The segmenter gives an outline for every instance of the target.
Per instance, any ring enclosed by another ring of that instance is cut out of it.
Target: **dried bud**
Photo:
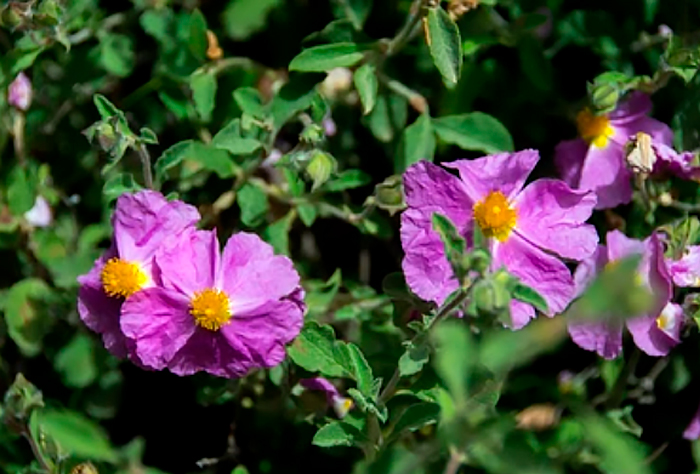
[[[220,60],[223,56],[223,50],[219,45],[218,40],[216,36],[213,31],[207,29],[207,39],[208,45],[206,53],[207,58],[211,60]]]
[[[657,160],[657,157],[652,147],[652,140],[650,135],[639,131],[626,145],[626,164],[629,169],[636,174],[647,174],[651,173]]]
[[[10,105],[21,111],[26,111],[30,107],[32,99],[32,86],[28,77],[22,72],[13,80],[8,89],[8,101]]]
[[[453,20],[456,20],[469,11],[476,8],[479,4],[481,0],[451,0],[449,4],[447,9],[450,16]]]
[[[343,93],[348,91],[352,87],[353,79],[353,75],[351,69],[341,67],[330,70],[327,76],[320,86],[320,92],[325,98],[334,99]]]
[[[546,430],[556,425],[559,421],[561,413],[561,409],[550,403],[536,404],[523,410],[516,415],[517,429],[536,431]]]

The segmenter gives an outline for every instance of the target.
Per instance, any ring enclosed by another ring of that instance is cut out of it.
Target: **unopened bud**
[[[384,181],[376,186],[375,191],[375,200],[377,206],[382,209],[386,210],[392,214],[405,208],[405,203],[402,179],[401,175],[393,175],[384,180]]]
[[[38,23],[43,26],[54,26],[58,25],[61,11],[59,6],[55,0],[43,0],[39,5],[36,13],[33,18]]]
[[[116,131],[112,125],[106,122],[101,122],[96,128],[96,134],[100,147],[105,151],[109,151],[113,149],[118,141],[118,137]]]
[[[206,53],[207,58],[211,60],[217,60],[223,58],[223,50],[219,45],[218,40],[215,34],[211,30],[207,30],[207,39],[208,45]]]
[[[516,415],[517,429],[536,431],[540,431],[548,429],[554,426],[559,422],[561,411],[557,406],[550,403],[536,404],[523,410]]]
[[[672,196],[669,192],[664,192],[659,195],[658,200],[659,204],[665,207],[668,207],[672,205],[674,200]]]
[[[334,99],[341,94],[348,91],[352,87],[353,79],[353,75],[350,69],[344,67],[341,67],[330,70],[327,76],[320,86],[320,91],[323,96],[330,99]]]
[[[99,472],[93,464],[89,462],[85,462],[77,465],[71,470],[71,474],[99,474]]]
[[[620,93],[619,89],[610,83],[604,83],[600,84],[594,84],[589,87],[589,96],[592,106],[596,113],[607,113],[614,110],[619,99]]]
[[[331,174],[335,172],[337,165],[335,158],[329,154],[319,150],[316,150],[313,154],[306,170],[307,175],[313,180],[312,191],[315,190],[330,178]]]
[[[490,314],[497,314],[509,307],[511,297],[508,291],[504,285],[494,280],[485,279],[476,282],[472,291],[474,301],[478,310]]]
[[[305,127],[300,135],[300,140],[307,143],[312,144],[316,144],[322,141],[325,135],[323,127],[320,126],[314,123],[312,123]]]
[[[485,273],[488,269],[491,263],[491,258],[488,252],[482,249],[475,249],[470,255],[470,265],[471,269],[481,274]]]
[[[10,3],[3,9],[0,15],[0,24],[5,27],[13,29],[23,24],[25,17],[24,13],[16,4]]]
[[[8,103],[17,109],[25,112],[30,107],[32,99],[32,86],[28,77],[22,72],[13,80],[8,89]]]

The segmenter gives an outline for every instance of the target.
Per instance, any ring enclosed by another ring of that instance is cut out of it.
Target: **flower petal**
[[[611,140],[623,146],[626,144],[629,139],[639,132],[644,132],[651,136],[653,142],[659,143],[664,145],[671,146],[673,142],[673,132],[667,125],[659,121],[649,117],[643,116],[627,122],[623,124],[614,124],[613,127],[615,133]]]
[[[408,285],[414,293],[423,299],[441,304],[449,294],[457,288],[457,282],[453,277],[452,269],[444,254],[444,246],[439,236],[432,228],[432,214],[438,212],[450,218],[462,235],[468,238],[472,223],[471,209],[473,204],[466,195],[458,178],[435,165],[425,162],[419,162],[408,169],[404,175],[404,185],[408,207],[401,217],[401,240],[405,255],[402,265]]]
[[[156,253],[155,257],[156,267],[155,271],[159,276],[164,288],[176,291],[190,298],[195,292],[214,287],[218,273],[220,258],[218,241],[215,231],[203,231],[190,229],[165,241]]]
[[[588,152],[589,145],[582,139],[578,139],[563,141],[556,146],[554,159],[555,165],[560,176],[569,186],[575,189],[579,187],[584,161]]]
[[[628,203],[632,199],[631,173],[624,164],[624,151],[622,146],[610,140],[605,147],[590,146],[581,173],[581,177],[578,188],[585,190],[594,190],[598,200],[595,209],[602,209],[614,207],[620,204]]]
[[[235,233],[228,241],[223,251],[222,262],[218,277],[216,286],[223,289],[228,295],[231,300],[234,316],[241,312],[256,308],[272,300],[277,300],[293,292],[299,285],[300,278],[294,267],[293,262],[285,256],[275,255],[272,246],[261,240],[257,235],[249,233]]]
[[[668,354],[673,347],[679,343],[664,332],[659,329],[657,325],[657,317],[653,315],[647,315],[641,317],[629,319],[626,322],[627,327],[633,338],[635,345],[644,352],[651,356],[664,356]]]
[[[578,265],[574,274],[574,279],[577,298],[586,290],[588,286],[603,269],[608,262],[608,248],[604,245],[598,245],[594,253],[584,260]]]
[[[646,115],[651,111],[652,103],[649,95],[643,93],[638,91],[633,91],[628,95],[626,99],[618,103],[615,110],[608,114],[608,117],[614,125],[623,124],[640,118]]]
[[[691,421],[683,433],[683,438],[689,440],[695,440],[700,438],[700,408],[695,414],[691,420]]]
[[[596,198],[593,193],[584,191],[574,191],[561,180],[541,179],[528,185],[515,199],[515,205],[517,212],[517,222],[515,231],[537,246],[556,253],[565,258],[580,260],[592,254],[596,249],[598,241],[597,233],[594,227],[584,223],[590,216],[596,203]]]
[[[484,198],[491,191],[501,191],[506,197],[511,198],[521,190],[527,178],[539,160],[539,151],[531,149],[527,149],[513,153],[501,153],[470,160],[459,160],[449,163],[442,163],[446,167],[458,170],[467,194],[472,201],[477,202]]]
[[[179,201],[168,202],[163,195],[154,191],[147,190],[132,194],[123,194],[118,198],[112,221],[114,229],[115,240],[120,257],[127,260],[143,262],[151,257],[155,251],[166,238],[194,225],[200,218],[198,211],[192,206]]]
[[[189,300],[180,293],[162,288],[149,288],[138,292],[129,297],[122,307],[121,328],[125,335],[133,339],[136,344],[136,353],[144,365],[156,369],[165,368],[173,357],[187,342],[195,332],[196,326],[193,318],[189,313]]]
[[[504,265],[509,272],[518,277],[526,285],[531,287],[541,294],[548,304],[548,317],[559,313],[565,309],[571,301],[574,295],[574,282],[571,274],[565,264],[555,257],[546,253],[515,234],[511,234],[507,241],[494,245],[492,266],[495,270]]]
[[[568,329],[573,342],[583,349],[596,352],[602,357],[606,359],[614,359],[619,355],[622,349],[622,331],[619,324],[609,323],[574,323],[569,325]]]
[[[250,356],[243,345],[232,346],[230,342],[225,338],[221,332],[214,332],[202,329],[195,332],[183,347],[177,352],[168,365],[170,371],[181,376],[186,376],[202,371],[221,377],[232,378],[239,378],[245,376],[252,366]]]
[[[700,246],[696,245],[686,246],[683,256],[678,260],[667,259],[666,261],[668,270],[673,279],[673,283],[677,286],[682,287],[700,287]]]

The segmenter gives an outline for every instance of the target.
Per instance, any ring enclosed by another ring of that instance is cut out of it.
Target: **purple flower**
[[[683,179],[696,181],[700,181],[700,166],[698,166],[695,154],[689,151],[677,152],[671,147],[659,142],[652,142],[651,146],[657,159],[653,169],[653,174],[670,174]]]
[[[97,260],[90,272],[77,278],[80,285],[78,301],[78,309],[82,320],[92,330],[102,335],[105,347],[117,357],[133,356],[133,342],[127,339],[120,328],[120,311],[124,302],[143,289],[151,287],[158,283],[159,276],[153,267],[153,258],[156,251],[167,237],[175,235],[192,226],[201,218],[194,207],[179,201],[168,202],[160,193],[152,191],[142,191],[135,194],[124,194],[118,198],[112,220],[114,236],[111,248]]]
[[[538,180],[523,188],[525,181],[539,159],[538,151],[527,150],[515,153],[503,153],[472,160],[461,160],[443,165],[458,170],[460,178],[431,163],[420,162],[410,167],[403,176],[408,208],[401,218],[401,239],[405,253],[403,268],[409,288],[421,298],[441,304],[458,286],[438,235],[432,228],[432,213],[440,213],[450,218],[469,243],[474,225],[478,225],[487,239],[492,256],[492,270],[503,267],[540,293],[547,300],[549,317],[562,311],[574,297],[574,282],[571,274],[561,258],[580,260],[588,256],[596,249],[598,238],[594,228],[584,223],[591,213],[595,204],[595,196],[591,192],[571,190],[563,181],[548,179]],[[512,327],[520,328],[536,315],[533,306],[514,300],[511,304]]]
[[[633,92],[626,101],[619,103],[616,109],[609,114],[596,116],[588,109],[582,110],[577,116],[576,120],[580,138],[560,142],[555,149],[555,163],[563,180],[575,189],[594,190],[598,198],[596,209],[610,208],[631,201],[632,191],[630,181],[630,172],[625,165],[625,145],[631,136],[638,132],[648,133],[656,141],[665,145],[671,145],[673,136],[670,128],[664,124],[647,116],[651,108],[651,102],[648,96],[639,92]]]
[[[20,72],[10,85],[8,89],[8,102],[10,106],[22,111],[26,111],[30,106],[32,99],[32,86],[28,77],[22,72]]]
[[[666,260],[666,264],[674,284],[679,287],[700,287],[700,246],[695,245],[691,245],[684,248],[684,253],[678,260],[670,258]]]
[[[700,438],[700,408],[693,417],[690,422],[688,426],[683,433],[683,438],[689,440],[696,440]]]
[[[680,342],[680,331],[683,321],[682,307],[669,302],[672,295],[671,281],[663,259],[663,247],[656,234],[643,241],[628,238],[618,231],[612,231],[607,234],[607,247],[601,244],[594,254],[580,264],[575,273],[577,294],[582,293],[595,276],[607,266],[613,264],[620,259],[632,255],[642,255],[638,272],[639,284],[645,285],[652,293],[654,298],[653,307],[648,314],[626,320],[626,325],[637,347],[651,356],[662,356],[667,354],[671,348]],[[622,350],[622,324],[619,315],[610,314],[604,322],[588,323],[577,323],[569,325],[569,332],[574,342],[584,349],[596,352],[608,360],[617,357]]]
[[[122,308],[121,327],[125,335],[134,340],[136,354],[145,366],[155,369],[167,368],[177,375],[188,375],[201,371],[223,377],[243,377],[251,368],[276,366],[285,358],[285,345],[297,336],[303,324],[303,291],[299,285],[299,277],[288,257],[274,255],[272,247],[253,234],[239,233],[231,236],[221,255],[215,231],[199,231],[190,229],[164,243],[155,255],[155,267],[160,276],[161,286],[144,289],[128,298]]]
[[[351,398],[343,397],[332,383],[326,379],[321,377],[314,377],[300,380],[300,385],[308,390],[312,390],[321,391],[325,393],[327,404],[333,408],[339,418],[344,417],[353,406],[353,402]]]

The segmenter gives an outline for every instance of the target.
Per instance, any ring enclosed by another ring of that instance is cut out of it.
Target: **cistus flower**
[[[672,142],[672,132],[668,126],[647,116],[651,108],[651,101],[648,96],[640,92],[634,91],[609,114],[595,115],[588,109],[584,109],[575,117],[580,138],[560,142],[555,149],[555,164],[563,180],[574,189],[593,190],[597,196],[596,209],[604,209],[627,203],[632,199],[632,189],[630,181],[631,173],[625,165],[625,146],[629,139],[638,132],[644,132],[650,135],[655,142],[670,146]]]
[[[693,417],[691,421],[683,433],[683,438],[689,440],[696,440],[700,438],[700,408]]]
[[[527,150],[516,153],[503,153],[472,160],[461,160],[443,165],[459,171],[459,178],[436,165],[422,161],[410,167],[403,175],[407,206],[401,218],[401,240],[405,255],[402,265],[408,284],[412,291],[425,300],[442,304],[450,293],[458,288],[458,283],[446,258],[442,241],[432,227],[432,213],[441,213],[450,219],[469,244],[475,224],[479,226],[488,243],[492,258],[491,268],[495,271],[503,267],[540,293],[548,304],[548,317],[561,312],[570,302],[574,295],[573,277],[562,259],[580,260],[587,257],[596,249],[598,239],[595,229],[586,223],[596,202],[592,192],[571,190],[563,181],[548,179],[538,180],[523,188],[524,183],[539,159],[537,150]],[[520,328],[536,315],[534,308],[524,302],[512,301],[510,307],[513,328]]]
[[[643,241],[628,238],[619,231],[612,231],[607,234],[607,245],[600,245],[592,256],[580,263],[575,273],[577,294],[582,293],[593,279],[608,265],[614,265],[616,261],[628,256],[641,255],[641,259],[636,276],[638,284],[644,285],[653,295],[653,306],[647,314],[628,319],[625,323],[637,347],[647,354],[653,356],[667,355],[671,348],[680,342],[680,331],[683,321],[683,312],[680,306],[670,302],[672,291],[671,281],[664,261],[662,244],[655,233]],[[607,359],[612,359],[618,356],[622,349],[622,320],[619,314],[604,315],[604,321],[592,323],[573,323],[569,325],[569,333],[575,343],[584,349],[595,352]]]
[[[167,201],[162,194],[154,191],[142,191],[134,194],[124,194],[118,198],[112,220],[114,235],[111,247],[95,263],[90,272],[78,278],[79,285],[78,308],[81,319],[91,329],[101,335],[106,348],[116,356],[121,358],[127,355],[134,361],[133,344],[123,333],[120,327],[120,313],[123,303],[135,294],[158,283],[159,277],[153,266],[153,259],[156,251],[166,239],[194,226],[200,218],[198,211],[192,206],[179,201]]]
[[[322,391],[325,395],[327,403],[330,407],[332,407],[338,417],[343,418],[353,406],[353,402],[351,398],[343,397],[332,383],[326,379],[321,377],[315,377],[313,378],[303,379],[299,381],[301,386],[308,390]]]
[[[16,77],[9,86],[8,91],[8,101],[9,105],[21,111],[26,111],[30,107],[32,99],[32,86],[28,77],[21,71]]]
[[[679,287],[691,287],[695,288],[700,287],[700,246],[694,245],[690,245],[685,248],[680,258],[676,259],[670,258],[666,259],[666,264],[674,284]]]
[[[301,330],[305,308],[299,276],[288,257],[275,255],[271,246],[253,234],[239,233],[231,236],[221,255],[215,231],[188,230],[163,243],[154,258],[161,285],[144,289],[128,298],[122,308],[121,327],[125,335],[134,341],[136,355],[145,366],[158,370],[166,368],[178,375],[189,375],[201,371],[227,378],[243,377],[252,368],[276,366],[285,358],[285,345],[293,340]]]

